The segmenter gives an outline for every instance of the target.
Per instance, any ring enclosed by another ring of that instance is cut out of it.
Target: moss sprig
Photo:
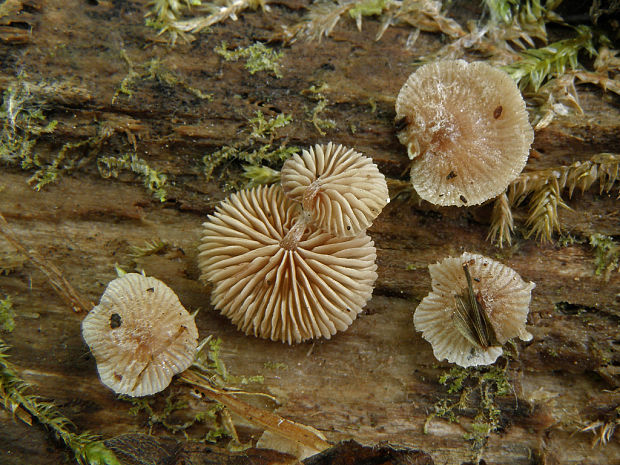
[[[576,37],[555,42],[544,47],[527,49],[521,53],[519,59],[503,68],[517,83],[522,91],[530,89],[536,92],[550,78],[562,75],[569,70],[574,70],[582,68],[578,61],[578,56],[581,51],[585,51],[592,56],[597,54],[593,44],[593,36],[590,27],[580,25],[575,28]]]
[[[152,0],[147,5],[150,9],[145,15],[146,21],[146,25],[158,30],[158,36],[168,32],[170,43],[173,47],[179,37],[188,43],[194,38],[175,26],[176,22],[181,20],[185,15],[191,13],[193,7],[197,7],[201,5],[201,0]]]
[[[200,13],[207,13],[207,15],[198,16],[191,18],[174,21],[170,24],[176,31],[187,34],[188,40],[193,40],[193,35],[201,32],[207,29],[211,26],[229,19],[236,20],[239,14],[248,9],[255,10],[260,8],[265,12],[269,12],[270,8],[267,4],[270,0],[215,0],[208,2],[202,3],[199,9]]]
[[[32,387],[17,375],[17,368],[8,361],[8,352],[10,348],[0,338],[0,401],[5,409],[12,413],[15,417],[32,427],[34,419],[50,430],[72,450],[78,465],[121,465],[114,453],[105,446],[98,436],[87,432],[77,433],[72,422],[61,413],[53,402],[46,401],[31,393]]]
[[[512,210],[528,200],[529,212],[526,222],[527,231],[525,237],[534,236],[542,242],[551,241],[554,233],[562,233],[558,215],[558,209],[567,207],[562,196],[563,191],[567,190],[568,199],[578,190],[582,192],[589,190],[598,183],[598,194],[610,193],[620,180],[620,154],[600,153],[583,162],[579,161],[567,166],[561,166],[548,169],[527,171],[523,172],[508,187],[506,193],[499,196],[495,201],[489,234],[488,238],[495,242],[501,247],[505,241],[510,244],[513,229],[507,226],[512,224]]]
[[[245,59],[245,67],[252,75],[260,71],[265,71],[270,72],[276,77],[281,79],[282,75],[279,60],[283,57],[283,52],[274,50],[261,42],[257,42],[247,47],[239,47],[233,50],[228,50],[228,44],[224,41],[213,50],[226,60],[235,62],[241,59]]]
[[[283,161],[300,150],[296,147],[286,145],[286,141],[276,144],[279,130],[289,125],[293,116],[282,113],[268,119],[259,109],[249,121],[244,130],[245,136],[236,144],[224,146],[220,149],[202,158],[202,170],[208,182],[216,176],[225,181],[225,188],[232,190],[264,183],[275,182],[278,178],[278,172],[273,168],[279,168]],[[241,174],[241,165],[244,169]]]
[[[288,43],[292,43],[299,39],[307,41],[321,41],[323,37],[328,37],[343,16],[349,15],[356,23],[358,30],[362,30],[362,17],[378,16],[381,22],[375,40],[380,40],[389,26],[396,24],[406,24],[417,30],[432,32],[441,32],[452,38],[462,37],[465,33],[458,23],[445,15],[442,11],[442,2],[407,0],[368,0],[354,1],[339,0],[335,1],[318,1],[310,5],[308,12],[302,21],[290,27],[284,25],[281,30],[274,38]]]
[[[166,201],[166,194],[165,185],[167,180],[167,176],[150,167],[146,162],[135,154],[127,153],[119,157],[109,156],[100,156],[97,160],[97,165],[99,172],[103,178],[118,177],[121,171],[130,171],[140,176],[143,180],[144,186],[161,202]]]

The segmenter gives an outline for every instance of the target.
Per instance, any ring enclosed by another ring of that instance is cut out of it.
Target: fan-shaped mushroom
[[[285,162],[281,172],[283,190],[288,197],[300,203],[320,228],[337,236],[355,236],[370,226],[389,200],[387,185],[385,179],[371,159],[352,149],[339,145],[334,145],[330,142],[327,146],[318,145],[293,156]]]
[[[411,180],[415,189],[423,199],[438,205],[475,205],[497,196],[515,179],[525,166],[533,138],[533,131],[529,123],[524,101],[515,83],[508,74],[483,62],[469,63],[462,60],[433,62],[421,67],[411,75],[399,92],[396,103],[396,120],[400,130],[399,139],[407,148],[412,159]]]
[[[174,375],[187,369],[193,361],[197,344],[198,332],[193,318],[185,309],[174,292],[160,280],[134,273],[129,273],[110,282],[101,298],[100,303],[89,312],[82,324],[82,334],[97,362],[97,367],[102,383],[118,393],[134,396],[144,396],[154,394],[166,388]]]
[[[334,237],[330,234],[316,230],[301,213],[299,205],[285,197],[280,186],[260,187],[234,193],[219,205],[216,211],[203,226],[203,233],[198,260],[202,272],[201,279],[214,283],[211,298],[213,305],[231,320],[241,330],[248,334],[290,343],[320,337],[329,338],[338,331],[346,330],[370,298],[376,277],[376,253],[373,242],[364,232],[353,238]]]
[[[432,292],[421,301],[414,314],[414,323],[417,330],[422,332],[425,339],[431,343],[435,357],[439,360],[446,359],[450,362],[466,367],[493,363],[502,352],[502,345],[512,338],[517,337],[523,340],[530,340],[532,336],[525,329],[532,289],[536,286],[533,282],[527,283],[512,269],[498,262],[484,256],[465,252],[461,257],[449,257],[438,263],[429,266],[432,282]]]

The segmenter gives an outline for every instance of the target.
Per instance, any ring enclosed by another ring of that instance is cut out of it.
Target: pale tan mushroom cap
[[[411,178],[414,188],[423,199],[438,205],[476,205],[499,195],[522,171],[527,161],[534,136],[523,99],[517,86],[507,73],[481,62],[469,63],[462,60],[436,62],[422,66],[410,76],[400,91],[396,103],[396,121],[406,118],[406,128],[398,135],[401,142],[407,146],[409,155],[413,160]]]
[[[194,319],[185,309],[174,292],[160,280],[134,273],[129,273],[110,282],[103,295],[99,304],[90,311],[82,322],[82,334],[96,360],[98,372],[102,382],[117,393],[133,396],[147,396],[161,391],[169,385],[173,376],[189,367],[194,359],[198,335]]]
[[[306,230],[296,246],[281,242],[294,224],[299,214],[299,206],[286,197],[279,186],[260,187],[235,193],[221,203],[215,212],[203,226],[202,242],[198,259],[202,280],[214,283],[210,301],[241,330],[255,336],[291,343],[319,337],[329,338],[338,331],[343,331],[348,328],[370,298],[376,278],[376,252],[373,241],[364,233],[352,238],[339,238],[323,232]]]
[[[446,359],[463,367],[492,364],[502,352],[502,347],[493,346],[483,350],[473,345],[456,329],[452,319],[455,308],[455,296],[468,287],[462,264],[469,263],[469,270],[473,280],[474,292],[480,292],[486,306],[488,315],[498,340],[502,344],[512,338],[517,337],[526,341],[532,338],[525,327],[532,290],[536,284],[526,282],[512,269],[496,261],[481,255],[466,253],[459,257],[449,257],[436,264],[429,265],[432,282],[432,292],[421,301],[414,314],[414,322],[416,330],[421,331],[424,339],[431,343],[435,357],[439,360]]]
[[[288,197],[302,204],[311,214],[318,227],[337,236],[356,236],[369,227],[384,207],[390,201],[385,178],[371,159],[352,149],[339,145],[333,145],[330,141],[328,145],[318,145],[293,156],[285,162],[281,171],[282,187]]]

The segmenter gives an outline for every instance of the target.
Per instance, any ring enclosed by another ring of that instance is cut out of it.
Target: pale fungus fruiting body
[[[431,343],[435,357],[439,360],[446,359],[463,367],[492,364],[502,353],[502,345],[515,336],[527,341],[532,337],[525,327],[532,290],[536,284],[526,282],[512,269],[492,259],[479,255],[466,252],[459,257],[449,257],[436,264],[429,266],[432,282],[432,291],[424,298],[415,311],[414,322],[416,330],[421,331],[424,339]]]
[[[412,161],[411,180],[420,197],[434,204],[460,206],[480,204],[502,193],[524,168],[534,136],[520,91],[508,74],[482,62],[468,63],[462,60],[433,62],[422,66],[410,76],[399,92],[396,103],[396,118],[400,140],[407,148]]]
[[[354,237],[337,237],[317,229],[308,219],[300,206],[285,196],[280,186],[275,185],[241,191],[232,195],[221,203],[204,224],[198,260],[202,272],[201,279],[213,284],[210,302],[241,330],[248,334],[290,344],[320,337],[330,338],[335,333],[348,328],[370,298],[376,278],[376,252],[372,240],[363,232]]]
[[[174,375],[187,369],[193,361],[197,345],[198,332],[193,318],[185,309],[174,292],[160,280],[134,273],[129,273],[110,282],[101,298],[100,303],[89,312],[82,324],[82,334],[95,358],[101,382],[117,393],[136,397],[154,394],[166,388]]]
[[[286,195],[303,206],[318,227],[336,236],[356,236],[369,227],[388,202],[389,196],[385,178],[371,159],[352,149],[339,145],[330,144],[318,145],[293,156],[285,162],[281,172],[282,187]]]

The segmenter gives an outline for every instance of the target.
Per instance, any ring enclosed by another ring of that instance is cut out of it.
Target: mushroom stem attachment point
[[[288,231],[284,238],[280,242],[280,246],[284,249],[290,251],[296,249],[298,244],[311,221],[312,221],[312,217],[310,211],[303,211],[296,221],[292,228]]]

